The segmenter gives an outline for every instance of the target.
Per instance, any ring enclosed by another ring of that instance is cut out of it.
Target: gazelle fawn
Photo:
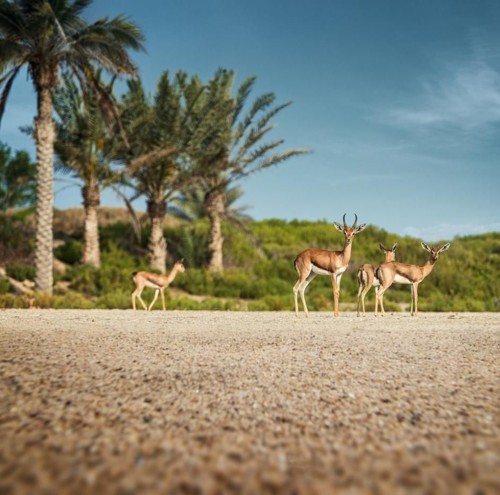
[[[380,304],[382,315],[385,313],[383,302],[383,297],[386,290],[394,283],[408,284],[411,285],[411,306],[410,311],[412,316],[417,316],[418,312],[418,286],[432,271],[441,253],[449,249],[450,243],[446,244],[440,248],[432,248],[422,241],[421,246],[430,254],[429,258],[423,266],[414,265],[394,262],[383,263],[376,271],[376,276],[380,283],[380,287],[376,295],[375,316],[378,312],[378,304]]]
[[[159,293],[161,293],[163,310],[166,310],[164,291],[173,281],[178,273],[186,272],[183,264],[183,260],[179,260],[174,265],[169,274],[164,275],[142,271],[133,273],[133,279],[136,285],[136,289],[132,292],[132,304],[133,310],[136,310],[136,299],[137,297],[145,310],[151,310],[158,297]],[[155,289],[154,298],[148,308],[141,297],[142,292],[146,286],[147,287]]]
[[[298,305],[298,294],[300,294],[304,310],[307,317],[308,311],[304,294],[305,291],[310,282],[318,275],[326,275],[331,277],[333,290],[334,306],[334,312],[335,316],[339,315],[338,305],[339,301],[341,277],[347,268],[351,257],[352,243],[354,236],[361,232],[366,228],[366,223],[357,227],[357,216],[355,213],[355,221],[352,227],[348,227],[345,220],[346,214],[343,215],[343,226],[334,222],[333,224],[336,229],[344,235],[345,239],[343,250],[337,251],[333,251],[318,249],[308,249],[300,253],[294,261],[294,265],[299,275],[299,277],[293,288],[295,308],[296,316],[299,312]]]
[[[357,316],[360,316],[360,307],[361,305],[363,315],[365,315],[365,297],[373,285],[375,287],[375,291],[378,292],[379,282],[375,275],[376,266],[371,264],[362,264],[358,270],[357,276],[358,282],[357,307]],[[392,262],[396,260],[395,254],[397,247],[397,243],[394,243],[391,249],[387,249],[384,245],[380,243],[379,246],[385,257],[384,263]]]

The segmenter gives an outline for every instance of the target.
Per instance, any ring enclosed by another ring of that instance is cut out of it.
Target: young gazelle
[[[357,278],[358,280],[358,291],[357,316],[360,316],[360,304],[362,308],[363,315],[365,315],[365,305],[364,301],[366,295],[372,286],[375,287],[375,291],[378,292],[379,282],[375,275],[376,266],[371,264],[363,264],[358,270]],[[392,262],[395,261],[395,254],[397,247],[397,243],[394,243],[391,249],[387,249],[381,242],[379,245],[385,256],[384,263]]]
[[[346,214],[343,215],[343,227],[337,223],[333,223],[334,227],[345,236],[344,248],[340,251],[332,251],[317,249],[308,249],[300,253],[295,260],[294,264],[299,276],[298,280],[293,288],[296,315],[298,315],[298,292],[300,294],[304,310],[307,317],[308,313],[304,293],[310,282],[318,275],[326,275],[331,276],[333,289],[334,307],[334,312],[335,316],[339,315],[338,305],[340,292],[340,284],[341,278],[348,266],[351,257],[352,243],[354,236],[362,231],[366,228],[366,223],[357,227],[357,216],[355,213],[355,221],[352,227],[347,226],[345,220]]]
[[[380,303],[382,315],[385,313],[383,302],[383,298],[385,291],[394,283],[411,284],[411,306],[410,311],[412,316],[417,316],[418,312],[418,285],[431,273],[440,254],[445,251],[450,247],[450,243],[445,244],[442,248],[432,248],[422,241],[421,246],[430,253],[429,260],[422,266],[394,262],[384,263],[376,270],[376,276],[380,283],[380,287],[376,296],[375,315],[378,311],[378,304]]]
[[[133,273],[133,279],[136,285],[136,288],[132,294],[132,302],[133,310],[136,310],[136,297],[138,298],[145,310],[151,310],[158,297],[158,294],[161,293],[163,310],[166,310],[164,291],[174,280],[178,272],[185,273],[185,268],[183,264],[183,260],[179,260],[174,265],[169,274],[165,275],[142,271]],[[145,287],[147,287],[155,289],[155,296],[148,308],[140,296]]]

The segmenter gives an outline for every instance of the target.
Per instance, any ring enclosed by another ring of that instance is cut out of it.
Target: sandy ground
[[[500,314],[424,314],[414,319],[405,314],[359,318],[347,313],[336,320],[330,312],[297,318],[291,313],[164,312],[43,310],[0,310],[0,494],[140,494],[151,493],[174,494],[265,493],[288,494],[500,494]]]

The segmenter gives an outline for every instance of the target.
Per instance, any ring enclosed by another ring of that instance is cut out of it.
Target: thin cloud
[[[500,124],[500,73],[481,60],[454,68],[441,77],[433,80],[426,80],[422,85],[422,93],[417,98],[417,103],[413,107],[403,108],[394,108],[387,113],[383,119],[387,123],[420,129],[450,128],[470,132],[482,130],[493,125]]]
[[[357,174],[359,175],[348,176],[344,176],[336,180],[331,182],[331,184],[337,186],[341,184],[346,185],[350,184],[369,185],[376,182],[393,181],[397,181],[401,179],[400,175],[392,174]]]
[[[406,235],[429,241],[448,240],[458,236],[483,234],[490,232],[496,232],[500,231],[500,222],[493,222],[486,224],[441,224],[420,228],[411,226],[404,229],[404,235]]]

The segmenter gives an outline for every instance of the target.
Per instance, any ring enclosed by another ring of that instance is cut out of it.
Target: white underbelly
[[[396,274],[394,278],[394,282],[396,283],[403,284],[412,284],[412,282],[410,280],[403,276],[398,274]]]
[[[375,287],[381,286],[380,285],[380,284],[379,280],[375,277],[374,276],[372,286]]]
[[[341,267],[335,271],[335,275],[337,276],[341,275],[346,271],[347,267],[348,266],[344,266],[342,267]]]
[[[331,272],[328,271],[318,267],[317,266],[313,264],[312,267],[312,272],[318,275],[331,275]]]
[[[321,268],[313,264],[312,265],[311,271],[316,274],[318,275],[322,275],[331,276],[332,272],[329,271]],[[347,267],[341,267],[335,271],[335,275],[337,276],[341,275],[346,271]]]
[[[144,286],[150,288],[155,289],[159,289],[160,287],[156,284],[148,280],[146,280]]]

